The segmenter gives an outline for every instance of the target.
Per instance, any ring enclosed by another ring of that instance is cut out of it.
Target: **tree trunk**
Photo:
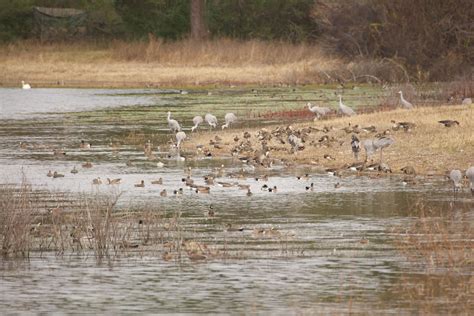
[[[191,38],[196,39],[202,39],[207,37],[208,33],[207,26],[206,26],[204,14],[205,14],[205,0],[191,0]]]

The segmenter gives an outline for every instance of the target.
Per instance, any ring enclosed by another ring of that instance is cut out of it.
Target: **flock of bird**
[[[230,150],[233,156],[246,152],[254,152],[253,157],[245,156],[238,157],[242,162],[249,163],[253,161],[255,165],[270,167],[274,161],[270,157],[271,148],[267,145],[272,136],[277,137],[281,144],[285,143],[284,135],[286,135],[286,140],[291,147],[290,152],[295,153],[304,148],[305,138],[312,130],[295,130],[290,126],[285,129],[279,127],[269,133],[265,128],[257,133],[257,138],[260,142],[261,150],[255,150],[249,140],[251,133],[243,132],[244,141]],[[351,170],[360,171],[367,167],[370,171],[371,166],[367,164],[368,158],[378,151],[380,152],[380,163],[371,165],[381,171],[392,171],[382,160],[383,150],[394,143],[394,139],[384,134],[378,134],[379,137],[361,140],[353,133],[351,139],[351,147],[354,158],[358,161],[361,148],[365,149],[366,157],[364,163],[355,163],[350,166]],[[178,121],[171,118],[171,112],[167,112],[167,120],[169,131],[175,134],[178,157],[181,144],[187,137]],[[203,117],[199,115],[192,118],[191,132],[196,131],[202,123],[206,122],[211,130],[217,127],[218,121],[215,115],[208,113]],[[455,194],[462,186],[463,176],[461,170],[451,170],[448,177],[453,183]],[[319,119],[332,112],[329,107],[315,106],[308,102],[306,107]],[[183,182],[198,193],[209,193],[211,187],[203,185],[195,185],[189,174],[187,178],[183,178]],[[343,103],[341,94],[339,97],[339,104],[338,109],[343,116],[353,116],[357,113],[351,108]],[[472,194],[474,195],[474,167],[469,167],[464,174],[469,183]],[[224,117],[225,123],[221,126],[222,130],[229,127],[237,121],[235,113],[227,113]],[[398,91],[401,106],[405,109],[409,110],[414,108],[413,104],[405,99],[402,91]],[[393,130],[401,128],[406,131],[414,127],[414,123],[404,122],[397,123],[392,121],[394,123]],[[218,181],[218,185],[229,187],[238,186],[248,190],[247,195],[252,194],[248,185],[231,184]],[[441,120],[440,123],[447,127],[459,125],[459,121],[451,120]],[[64,177],[64,175],[57,172],[49,171],[47,175],[53,178]],[[205,177],[206,185],[213,184],[214,176],[210,175]],[[278,188],[264,185],[262,189],[271,192],[276,192]],[[107,179],[108,184],[119,184],[122,179]],[[87,149],[91,145],[81,140],[80,148]],[[401,170],[409,174],[415,171],[408,166]],[[324,136],[318,141],[322,143],[330,141],[330,137]],[[471,98],[464,98],[462,104],[472,104]],[[31,89],[30,85],[22,81],[22,89]],[[100,177],[93,180],[93,184],[102,184]],[[153,184],[162,184],[162,178],[151,182]],[[354,132],[359,127],[355,126],[345,132]],[[143,180],[134,187],[145,187]],[[305,190],[312,190],[315,184],[311,183]],[[217,135],[214,144],[216,148],[220,138]],[[182,194],[182,189],[174,190],[174,194]],[[74,167],[70,172],[74,174],[79,171]],[[163,190],[160,195],[166,197],[167,191]],[[376,130],[374,126],[367,128],[372,132]],[[329,155],[325,155],[325,159],[334,159]],[[238,142],[240,138],[236,136],[233,141]],[[327,171],[337,174],[333,169]],[[334,188],[341,187],[338,182]],[[87,164],[82,167],[90,168]],[[243,178],[242,172],[239,177]]]
[[[173,133],[175,133],[176,141],[176,146],[179,150],[181,144],[187,137],[186,133],[182,130],[181,126],[177,120],[171,118],[171,112],[167,112],[167,121],[169,130]],[[194,132],[199,126],[199,125],[206,121],[211,129],[217,127],[218,122],[216,116],[208,113],[204,116],[204,120],[201,115],[195,116],[192,120],[193,124],[194,124],[190,131]],[[232,124],[236,122],[238,117],[233,113],[227,113],[224,117],[225,124],[222,125],[222,129],[228,128]]]

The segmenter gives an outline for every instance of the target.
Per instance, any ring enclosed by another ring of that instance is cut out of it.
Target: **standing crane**
[[[400,94],[400,99],[402,106],[406,109],[413,109],[413,107],[412,103],[408,102],[403,96],[403,92],[401,90],[397,92]]]
[[[347,116],[352,116],[356,115],[355,111],[349,107],[343,104],[342,101],[342,97],[343,96],[339,95],[339,108],[342,113]]]

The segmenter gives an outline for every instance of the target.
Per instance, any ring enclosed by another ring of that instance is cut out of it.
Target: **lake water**
[[[71,195],[122,192],[118,208],[151,206],[162,214],[180,212],[184,236],[239,256],[194,262],[187,259],[164,261],[159,254],[143,252],[99,265],[92,255],[78,254],[33,253],[29,261],[0,259],[0,308],[3,313],[27,312],[38,313],[229,313],[236,314],[377,313],[416,313],[417,309],[395,290],[402,275],[419,275],[421,270],[407,266],[406,260],[395,250],[393,241],[399,237],[391,227],[410,224],[411,219],[406,215],[419,200],[450,206],[456,211],[456,204],[471,199],[465,193],[453,205],[451,187],[441,178],[426,179],[417,186],[404,186],[399,176],[372,179],[354,174],[339,178],[305,167],[293,169],[277,166],[271,170],[255,170],[231,159],[192,159],[182,162],[167,158],[166,112],[170,110],[189,129],[193,115],[214,112],[220,116],[231,108],[241,117],[241,126],[254,123],[257,115],[276,109],[301,109],[308,100],[328,100],[336,91],[329,89],[313,90],[269,89],[264,91],[238,90],[196,91],[181,95],[179,91],[62,89],[0,89],[0,183],[19,183],[24,175],[35,189],[66,193]],[[159,197],[163,188],[171,192],[184,186],[181,180],[188,165],[193,167],[193,179],[204,185],[203,177],[224,164],[221,181],[248,184],[254,194],[248,197],[243,189],[212,186],[210,194],[198,194],[185,188],[182,196]],[[143,155],[143,144],[133,144],[130,135],[139,130],[154,138],[154,151],[165,164],[162,169]],[[122,178],[120,186],[92,185],[92,178]],[[381,97],[368,91],[364,100],[347,98],[347,103],[357,104]],[[50,169],[66,174],[64,178],[53,179],[45,176]],[[274,228],[279,235],[262,236],[255,231]],[[90,150],[79,149],[81,138],[93,143]],[[230,178],[242,168],[249,176],[245,179]],[[211,204],[217,215],[210,220],[205,214]],[[263,184],[278,188],[276,193],[260,190]],[[53,156],[53,149],[63,148],[67,155]],[[152,186],[149,182],[163,177],[163,185]],[[270,175],[267,183],[254,179],[264,174]],[[295,177],[308,172],[312,176],[300,181]],[[90,169],[80,167],[86,160],[94,164]],[[69,172],[75,165],[79,171],[75,176]],[[142,179],[147,185],[143,188],[135,187]],[[314,182],[313,192],[304,188]],[[118,149],[109,144],[123,142]],[[64,202],[48,201],[49,206]],[[225,229],[230,225],[238,229]]]

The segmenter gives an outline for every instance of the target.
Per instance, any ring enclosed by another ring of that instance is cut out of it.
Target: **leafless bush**
[[[448,81],[459,75],[472,73],[474,61],[474,23],[472,23],[473,2],[469,0],[445,1],[418,0],[414,1],[394,0],[316,0],[312,14],[321,28],[323,38],[328,45],[336,51],[350,57],[359,56],[392,60],[395,64],[404,65],[412,80],[422,81],[431,80]]]

